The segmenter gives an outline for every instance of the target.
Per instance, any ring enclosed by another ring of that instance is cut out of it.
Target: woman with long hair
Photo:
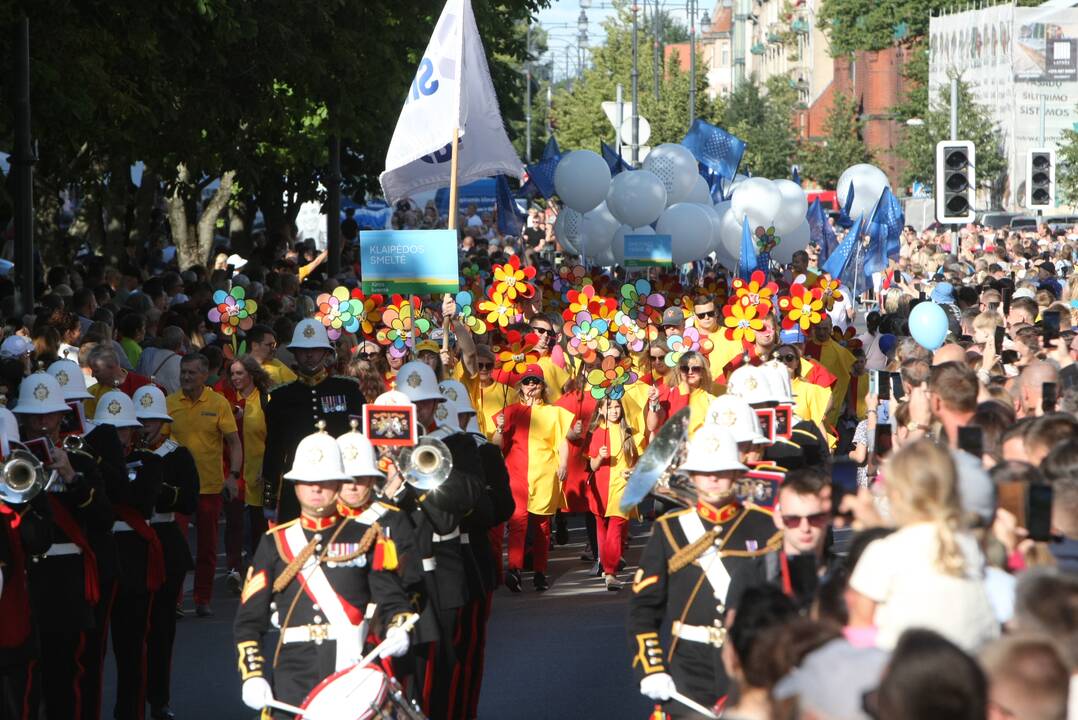
[[[609,397],[600,401],[592,418],[585,440],[591,476],[586,493],[590,510],[595,518],[600,562],[607,589],[613,591],[621,590],[621,583],[616,577],[628,528],[629,514],[620,510],[621,497],[627,485],[628,477],[639,458],[638,438],[634,434],[626,418],[621,401]]]
[[[229,581],[234,590],[238,590],[238,582],[241,578],[243,527],[243,518],[245,513],[250,532],[248,552],[252,557],[267,526],[263,511],[263,485],[261,475],[262,463],[266,447],[266,424],[264,410],[272,380],[258,360],[248,354],[227,362],[225,372],[214,388],[226,397],[233,409],[243,450],[243,466],[240,473],[240,496],[226,503],[226,554],[229,565]]]
[[[896,532],[867,546],[851,575],[849,601],[856,604],[860,614],[873,615],[878,630],[877,645],[890,650],[905,630],[916,626],[935,630],[968,651],[999,634],[999,627],[988,598],[984,580],[985,560],[977,542],[963,522],[956,467],[949,450],[923,438],[904,447],[889,457],[882,469],[886,495]]]
[[[721,392],[721,388],[717,387],[713,379],[708,360],[703,354],[695,351],[689,351],[682,354],[670,377],[665,380],[671,388],[665,402],[649,402],[647,417],[647,429],[653,433],[673,415],[684,407],[690,407],[690,418],[688,431],[690,437],[703,425],[710,402]]]

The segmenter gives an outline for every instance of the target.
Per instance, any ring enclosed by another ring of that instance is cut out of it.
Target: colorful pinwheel
[[[244,331],[249,330],[254,324],[254,316],[257,311],[257,305],[256,301],[245,298],[245,291],[243,287],[235,286],[227,293],[222,290],[216,291],[213,296],[214,307],[210,309],[207,315],[210,321],[219,324],[222,335],[234,335],[237,328]]]
[[[535,293],[535,288],[529,281],[535,277],[536,271],[533,266],[521,268],[519,256],[512,255],[506,264],[493,266],[493,282],[492,286],[495,293],[500,295],[512,302],[519,298],[531,298]]]
[[[771,306],[778,291],[778,285],[774,282],[768,282],[765,272],[758,270],[753,272],[748,282],[738,278],[733,281],[733,286],[736,302],[743,307],[754,306],[758,308],[757,315],[763,315],[770,311]]]
[[[344,286],[338,286],[333,292],[320,294],[316,299],[317,309],[314,317],[325,326],[329,338],[335,340],[339,338],[343,331],[354,333],[360,328],[361,319],[364,315],[364,306],[360,300],[352,298],[349,289]]]
[[[670,335],[667,339],[667,347],[669,351],[663,361],[670,367],[675,367],[685,353],[692,351],[707,354],[711,348],[711,342],[705,339],[702,342],[699,330],[694,327],[685,327],[681,334]]]
[[[646,340],[646,331],[638,325],[637,321],[622,311],[615,312],[611,327],[615,334],[615,340],[632,352],[638,352],[643,350]]]
[[[564,265],[559,268],[558,275],[553,281],[552,287],[557,292],[561,294],[563,303],[569,303],[568,292],[585,284],[590,284],[590,280],[584,267],[579,265],[570,267]]]
[[[789,289],[789,295],[785,295],[779,298],[779,309],[783,314],[782,327],[789,330],[799,326],[802,331],[806,331],[812,326],[819,323],[822,319],[823,303],[819,288],[809,289],[795,282]]]
[[[495,379],[506,384],[514,384],[521,374],[526,370],[528,365],[538,363],[539,359],[539,353],[535,351],[538,337],[533,332],[523,336],[519,331],[511,330],[506,333],[506,342],[495,349],[497,366],[495,372]]]
[[[631,370],[631,359],[625,358],[619,361],[612,357],[604,357],[599,368],[594,368],[589,371],[585,378],[589,386],[592,397],[596,399],[609,398],[617,400],[624,396],[625,386],[634,382],[638,379],[637,374]]]
[[[378,330],[376,338],[379,343],[388,346],[389,353],[395,357],[403,357],[415,343],[415,334],[424,335],[429,333],[432,326],[428,318],[419,316],[420,303],[417,297],[407,299],[395,294],[382,315],[383,328]]]
[[[751,343],[755,341],[756,333],[763,328],[762,307],[755,305],[744,305],[739,302],[734,302],[723,307],[723,323],[725,327],[725,334],[727,339],[733,341],[746,341]],[[767,311],[771,310],[768,305]]]
[[[483,318],[476,315],[476,309],[473,305],[473,297],[471,293],[467,291],[462,291],[457,293],[455,299],[461,321],[474,335],[484,335],[487,331],[487,325]]]
[[[518,314],[517,309],[513,303],[503,296],[495,292],[492,288],[488,290],[489,297],[479,303],[478,308],[489,327],[497,326],[503,328],[508,327],[516,318]]]
[[[351,294],[353,300],[359,301],[362,305],[362,313],[360,319],[360,328],[364,336],[372,336],[375,332],[376,328],[381,321],[385,299],[381,294],[373,294],[369,297],[365,296],[363,292],[358,289],[354,289]]]
[[[837,327],[832,328],[832,339],[837,343],[852,352],[863,347],[862,341],[856,337],[856,328],[851,324],[844,333]]]
[[[626,313],[634,320],[646,323],[651,322],[658,322],[661,318],[661,311],[667,302],[665,298],[660,292],[653,292],[651,284],[647,279],[641,278],[634,282],[623,284],[620,290],[622,312]]]
[[[569,354],[580,358],[589,363],[594,361],[598,354],[607,351],[610,346],[610,341],[607,335],[609,328],[607,321],[601,318],[596,318],[586,311],[580,311],[572,319],[567,321],[564,326],[564,333],[569,339],[567,346]]]
[[[832,309],[835,302],[840,302],[844,299],[840,289],[841,285],[840,281],[832,279],[830,275],[825,273],[820,276],[818,281],[817,288],[820,292],[824,307],[828,312]]]
[[[754,236],[758,254],[768,253],[781,243],[781,237],[777,236],[775,228],[772,225],[766,228],[759,226],[755,229]]]

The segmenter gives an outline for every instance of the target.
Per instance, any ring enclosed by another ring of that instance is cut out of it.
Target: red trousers
[[[523,568],[527,533],[530,523],[535,529],[531,546],[533,561],[532,569],[536,572],[545,573],[548,566],[549,545],[551,533],[551,515],[537,515],[528,513],[526,502],[519,504],[508,522],[508,565],[510,569],[519,570]]]
[[[627,535],[628,525],[628,520],[620,517],[605,517],[596,515],[596,526],[600,560],[604,574],[616,574],[619,562],[622,558],[624,542]]]
[[[223,503],[223,496],[218,493],[213,494],[200,494],[195,519],[197,530],[196,559],[193,593],[195,605],[208,605],[212,597],[213,584],[216,568],[219,519]],[[177,523],[186,537],[190,516],[177,515]]]

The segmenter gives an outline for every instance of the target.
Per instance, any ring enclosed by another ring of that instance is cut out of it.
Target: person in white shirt
[[[878,647],[891,650],[904,630],[915,627],[932,629],[969,652],[999,635],[999,626],[990,604],[984,581],[985,560],[975,538],[964,527],[959,496],[957,472],[950,451],[924,438],[902,448],[888,459],[883,469],[887,499],[898,531],[869,545],[854,568],[850,581],[850,600],[858,605],[859,614],[874,614]]]

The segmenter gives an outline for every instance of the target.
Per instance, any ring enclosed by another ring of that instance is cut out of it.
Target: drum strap
[[[340,670],[354,664],[362,656],[362,644],[365,639],[366,631],[363,613],[342,598],[333,588],[320,565],[325,555],[325,549],[319,556],[308,558],[297,575],[303,590],[313,602],[319,606],[329,624],[344,628],[354,626],[355,632],[344,633],[336,641],[336,669]],[[284,530],[282,548],[288,556],[289,561],[309,545],[301,523],[295,523]],[[328,541],[324,547],[328,548]]]

